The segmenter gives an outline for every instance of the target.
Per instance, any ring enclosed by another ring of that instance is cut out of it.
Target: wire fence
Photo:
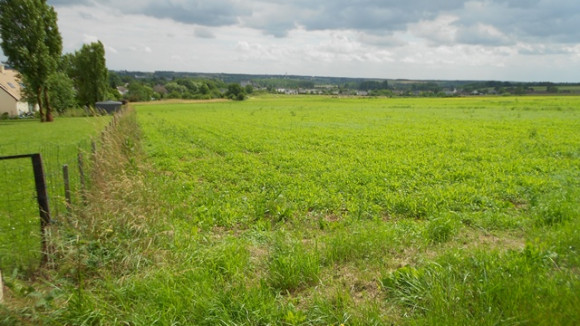
[[[15,270],[26,272],[34,271],[39,266],[42,256],[41,224],[33,169],[30,158],[0,160],[0,269],[7,272]],[[87,180],[82,176],[88,168],[90,162],[88,158],[94,149],[94,143],[88,139],[82,142],[51,144],[0,144],[0,156],[7,156],[40,153],[43,162],[52,223],[59,225],[67,215],[70,206],[67,202],[65,188],[65,179],[63,173],[63,166],[67,165],[69,178],[70,198],[72,205],[79,204],[82,199],[82,189]]]

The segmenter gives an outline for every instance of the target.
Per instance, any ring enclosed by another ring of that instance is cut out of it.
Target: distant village
[[[122,98],[132,101],[146,99],[136,98],[134,89],[139,90],[154,99],[166,99],[177,98],[192,99],[224,97],[228,92],[228,85],[237,84],[246,95],[264,93],[291,95],[371,96],[402,97],[434,97],[523,95],[572,94],[580,94],[580,84],[541,82],[478,81],[434,81],[354,78],[275,75],[212,74],[208,73],[160,72],[150,73],[121,71],[111,71],[111,86],[115,86]],[[148,91],[143,92],[143,88]]]

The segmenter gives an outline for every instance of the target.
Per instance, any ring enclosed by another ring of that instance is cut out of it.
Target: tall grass
[[[509,251],[504,253],[475,251],[468,256],[458,253],[451,253],[440,257],[437,261],[418,268],[408,267],[401,268],[383,278],[382,283],[388,298],[395,300],[404,306],[412,323],[434,325],[457,325],[468,324],[489,325],[506,324],[510,325],[529,324],[561,324],[572,325],[580,322],[580,317],[576,309],[580,303],[578,293],[580,286],[577,274],[570,270],[557,267],[555,259],[559,254],[548,250],[544,251],[529,243],[523,251]]]

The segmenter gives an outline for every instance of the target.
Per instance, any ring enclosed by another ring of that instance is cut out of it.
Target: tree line
[[[113,71],[109,71],[109,87],[120,91],[117,95],[121,99],[132,102],[171,99],[191,99],[198,100],[220,98],[226,98],[234,100],[245,100],[249,94],[253,93],[253,87],[250,85],[243,87],[238,83],[225,83],[223,80],[215,78],[197,78],[189,76],[180,76],[177,74],[150,74]]]
[[[78,106],[93,106],[97,102],[114,95],[114,91],[109,86],[104,47],[101,41],[83,45],[81,49],[73,53],[62,55],[62,38],[57,23],[57,15],[53,7],[48,5],[45,0],[0,0],[0,26],[1,48],[8,59],[7,63],[20,73],[21,81],[24,86],[24,97],[31,103],[38,105],[41,122],[49,122],[54,120],[54,111],[61,112],[71,107]]]

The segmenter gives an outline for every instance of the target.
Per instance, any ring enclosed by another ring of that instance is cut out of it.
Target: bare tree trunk
[[[44,113],[42,99],[41,93],[41,89],[38,89],[36,93],[37,97],[37,101],[39,108],[40,120],[41,122],[45,122],[46,120]]]
[[[44,88],[43,90],[45,102],[46,114],[46,122],[53,122],[54,120],[52,113],[52,108],[51,110],[50,104],[48,92],[47,88]]]

